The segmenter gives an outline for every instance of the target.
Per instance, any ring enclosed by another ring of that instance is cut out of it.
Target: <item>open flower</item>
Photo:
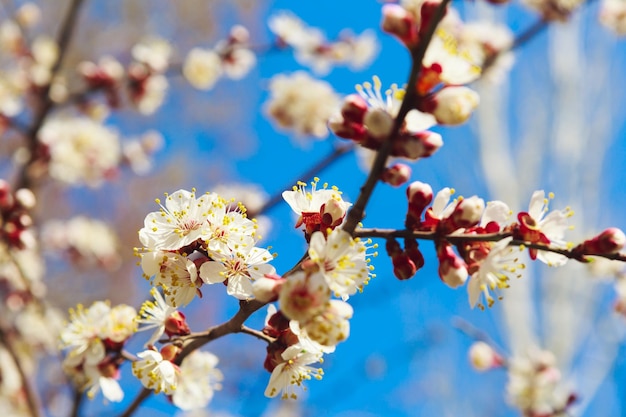
[[[219,361],[216,355],[209,352],[196,350],[184,359],[180,366],[180,370],[178,378],[178,384],[175,391],[172,396],[173,403],[178,407],[184,410],[200,409],[206,407],[211,400],[215,390],[220,390],[223,378],[223,374],[216,367]]]
[[[357,290],[362,290],[364,285],[368,284],[370,277],[370,266],[366,257],[367,248],[361,240],[352,238],[348,233],[340,229],[335,229],[325,237],[323,232],[315,232],[311,237],[309,251],[310,261],[316,264],[328,283],[330,289],[337,297],[341,297],[345,300],[351,295],[355,294]]]
[[[132,372],[141,382],[144,387],[151,389],[157,394],[163,391],[166,395],[170,395],[174,393],[178,385],[180,370],[176,365],[169,361],[164,359],[160,353],[152,350],[147,350],[136,354],[140,359],[132,363]]]
[[[323,374],[321,369],[310,366],[312,364],[321,362],[322,357],[322,353],[316,351],[310,352],[305,349],[299,344],[295,344],[285,349],[281,356],[284,362],[277,365],[272,372],[268,385],[265,391],[266,397],[274,397],[278,395],[282,392],[282,398],[297,398],[297,394],[294,391],[294,386],[302,386],[303,382],[312,378],[321,379]]]
[[[478,270],[472,274],[469,280],[468,287],[469,303],[473,309],[477,304],[480,308],[484,308],[483,304],[478,302],[482,294],[490,308],[495,301],[490,292],[509,287],[508,281],[510,275],[523,266],[517,263],[517,254],[515,250],[508,246],[513,238],[509,237],[497,242],[492,246],[486,258],[482,261]]]

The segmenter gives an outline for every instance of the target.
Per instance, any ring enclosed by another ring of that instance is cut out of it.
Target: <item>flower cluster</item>
[[[302,64],[311,67],[317,74],[325,74],[329,72],[333,65],[346,65],[355,71],[367,67],[375,57],[378,51],[378,45],[375,35],[370,31],[365,31],[360,35],[356,36],[348,32],[343,32],[337,41],[329,42],[320,29],[309,27],[297,17],[290,12],[284,11],[271,16],[268,23],[270,29],[278,38],[279,46],[284,45],[294,48],[296,60]]]
[[[89,118],[83,117],[74,117],[70,118],[52,118],[47,121],[39,132],[39,141],[45,147],[40,151],[44,154],[42,160],[48,160],[49,175],[59,181],[73,185],[85,184],[91,187],[98,187],[106,180],[115,176],[121,159],[121,149],[119,137],[116,132]]]
[[[231,29],[228,39],[220,42],[213,49],[193,48],[187,55],[182,68],[183,74],[189,83],[194,87],[201,90],[210,90],[223,74],[234,80],[238,80],[244,77],[256,63],[256,58],[253,52],[246,46],[249,42],[249,33],[245,27],[238,25]]]
[[[440,279],[452,288],[456,288],[464,284],[469,276],[468,290],[470,305],[484,307],[479,300],[483,295],[489,307],[494,301],[491,291],[507,288],[510,277],[525,266],[518,261],[517,252],[510,245],[514,239],[529,244],[538,244],[558,248],[567,248],[563,233],[568,228],[567,219],[573,213],[569,210],[554,210],[544,217],[548,210],[548,202],[543,191],[533,193],[528,211],[517,213],[518,222],[508,224],[512,212],[505,203],[497,201],[487,203],[475,196],[449,201],[454,191],[446,187],[433,198],[432,188],[427,184],[417,181],[407,187],[408,208],[405,224],[408,230],[433,232],[442,238],[435,239]],[[414,238],[406,238],[404,251],[394,239],[387,243],[387,251],[394,265],[394,272],[399,279],[408,279],[425,263]],[[529,248],[530,257],[553,266],[563,265],[568,259],[561,254]],[[457,254],[445,236],[477,236],[492,233],[506,233],[506,237],[496,242],[469,239],[456,244]],[[590,241],[582,250],[589,253],[589,247],[599,245]],[[613,245],[611,251],[620,245]]]
[[[216,367],[219,361],[217,357],[210,352],[202,351],[195,351],[185,358],[179,366],[173,363],[179,348],[173,348],[173,345],[168,345],[162,349],[160,353],[154,350],[148,350],[138,353],[138,359],[132,363],[132,374],[137,377],[145,387],[154,390],[156,394],[162,392],[170,397],[173,403],[178,407],[184,410],[198,409],[206,407],[211,400],[215,390],[221,389],[221,382],[224,376]]]
[[[321,379],[321,370],[310,367],[312,363],[321,362],[322,354],[332,352],[337,344],[348,338],[350,329],[348,321],[353,315],[352,307],[344,301],[367,285],[372,275],[367,252],[368,246],[359,239],[354,239],[346,232],[337,227],[341,224],[346,208],[338,190],[315,189],[319,179],[315,179],[311,193],[304,192],[304,183],[293,191],[282,193],[285,199],[299,216],[297,225],[306,224],[306,235],[310,242],[307,258],[301,264],[299,270],[283,278],[268,275],[252,284],[256,299],[265,302],[279,301],[279,312],[272,307],[264,332],[274,339],[268,347],[268,355],[265,362],[265,368],[272,373],[266,392],[267,396],[273,397],[283,391],[283,397],[295,397],[293,385],[299,386],[313,375]],[[341,208],[340,215],[335,218],[324,215],[324,206],[330,202]],[[334,295],[342,300],[330,299]],[[326,228],[320,230],[322,224]]]
[[[167,303],[174,307],[187,305],[197,295],[201,295],[200,287],[204,284],[225,283],[229,294],[243,300],[252,298],[252,282],[266,274],[274,274],[274,268],[267,263],[274,258],[269,251],[255,246],[258,239],[255,222],[246,217],[244,205],[235,205],[214,193],[207,193],[197,198],[195,191],[180,190],[170,195],[166,195],[164,205],[157,199],[161,211],[149,213],[144,222],[144,226],[139,232],[139,237],[144,247],[143,251],[137,253],[141,258],[141,264],[146,278],[154,277],[152,283],[163,289]]]
[[[81,391],[86,391],[91,398],[101,389],[105,398],[110,401],[117,402],[123,400],[123,392],[118,382],[120,376],[119,367],[123,360],[122,355],[122,350],[126,342],[136,331],[135,309],[126,305],[121,305],[111,308],[109,304],[101,301],[96,301],[88,309],[79,304],[76,309],[70,310],[70,323],[61,333],[62,347],[69,349],[63,363],[63,368]]]
[[[45,244],[46,249],[62,251],[69,256],[72,261],[80,265],[99,265],[108,270],[114,270],[119,267],[121,260],[118,251],[118,240],[114,231],[106,223],[93,219],[79,216],[66,221],[49,221],[42,228],[42,240]]]
[[[328,136],[327,123],[341,103],[339,97],[328,83],[313,78],[303,71],[299,71],[290,75],[280,74],[273,77],[269,84],[270,97],[265,106],[267,112],[276,122],[282,128],[293,130],[296,134],[313,136],[320,139]]]

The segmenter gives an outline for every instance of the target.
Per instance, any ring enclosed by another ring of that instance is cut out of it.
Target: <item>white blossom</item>
[[[189,410],[203,408],[207,406],[211,400],[215,390],[220,390],[223,378],[223,374],[216,367],[218,363],[218,357],[209,352],[196,350],[184,359],[180,366],[180,370],[178,378],[178,384],[172,396],[172,400],[175,405],[184,410]]]

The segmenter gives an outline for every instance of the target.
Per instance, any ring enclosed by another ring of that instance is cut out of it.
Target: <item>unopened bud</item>
[[[346,121],[354,122],[362,124],[365,115],[368,109],[368,105],[364,98],[359,95],[355,94],[351,94],[344,98],[343,104],[341,110],[341,114]]]
[[[233,43],[243,44],[248,42],[250,37],[249,32],[244,26],[240,25],[236,25],[231,28],[229,35],[229,40]]]
[[[41,19],[41,9],[33,3],[29,2],[24,4],[17,10],[15,14],[15,18],[20,24],[22,26],[27,28],[36,25]]]
[[[407,188],[407,196],[409,204],[407,215],[407,217],[412,219],[411,223],[420,224],[422,214],[425,209],[431,202],[433,198],[433,193],[432,188],[428,184],[418,181],[414,181]],[[408,223],[406,227],[409,227]]]
[[[367,130],[363,124],[354,122],[354,123],[349,122],[346,120],[336,120],[330,119],[328,125],[333,132],[336,136],[346,139],[350,139],[359,142],[367,137]]]
[[[321,206],[320,211],[321,221],[323,228],[334,228],[341,224],[346,214],[347,210],[346,204],[331,198],[325,203]]]
[[[413,261],[410,258],[407,253],[403,251],[403,252],[392,257],[393,271],[394,275],[400,280],[405,280],[409,279],[414,276],[417,271],[417,268]]]
[[[414,264],[417,270],[421,269],[425,263],[424,257],[419,249],[419,245],[416,239],[407,238],[405,241],[405,251],[406,253]]]
[[[392,151],[392,156],[400,156],[412,160],[416,160],[420,158],[432,156],[443,144],[442,136],[437,133],[429,131],[421,131],[416,133],[402,136],[395,141]]]
[[[468,277],[467,266],[463,260],[456,254],[448,243],[443,243],[437,249],[437,255],[439,262],[439,267],[438,271],[440,278],[444,283],[452,288],[456,288],[464,284]]]
[[[184,313],[176,311],[169,316],[169,317],[165,319],[165,333],[169,336],[181,336],[190,334],[190,330],[186,322],[186,319]]]
[[[479,341],[472,344],[468,353],[470,362],[474,369],[478,371],[484,371],[498,367],[503,365],[503,359],[495,351],[491,346],[484,342]]]
[[[418,41],[417,24],[414,17],[405,9],[401,6],[396,4],[385,4],[382,9],[383,19],[381,24],[382,30],[399,38],[405,45],[410,46],[415,45]]]
[[[618,253],[623,249],[626,244],[626,236],[623,231],[617,228],[609,228],[604,231],[595,237],[584,242],[574,251],[579,250],[584,254],[589,255],[602,255]]]
[[[381,176],[381,180],[386,183],[391,185],[397,187],[406,183],[410,178],[412,172],[410,167],[405,164],[399,163],[387,168],[383,171]]]
[[[369,135],[376,139],[382,140],[388,138],[393,126],[394,121],[391,115],[386,111],[380,108],[374,108],[367,111],[364,117],[364,124],[367,128]]]
[[[26,209],[33,209],[36,203],[36,199],[35,195],[31,190],[26,188],[18,189],[15,194],[15,198],[22,207]]]
[[[463,123],[468,119],[479,104],[479,97],[476,92],[467,87],[461,86],[448,86],[438,91],[432,98],[432,110],[429,112],[434,115],[438,123],[446,125],[458,125]]]
[[[478,224],[481,218],[485,208],[484,200],[475,196],[463,199],[458,202],[453,212],[449,218],[453,225],[455,230],[461,228],[467,228],[472,227]]]
[[[164,360],[173,361],[174,361],[177,356],[182,350],[181,348],[175,345],[171,344],[170,344],[163,347],[160,352]]]
[[[13,196],[11,192],[11,187],[7,181],[0,179],[0,210],[7,210],[13,207],[14,201]]]
[[[427,31],[429,27],[433,17],[437,9],[439,8],[441,1],[431,0],[426,0],[422,5],[420,12],[421,15],[419,33],[421,37],[426,31]],[[444,17],[447,11],[447,7],[444,13]]]

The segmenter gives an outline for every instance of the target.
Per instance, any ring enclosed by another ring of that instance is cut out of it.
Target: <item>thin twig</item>
[[[15,189],[24,188],[31,188],[33,179],[30,175],[29,170],[37,161],[37,150],[38,142],[37,137],[40,129],[49,113],[54,108],[54,103],[50,97],[50,90],[52,86],[52,82],[62,66],[67,53],[69,43],[76,24],[79,10],[84,0],[72,0],[61,27],[56,41],[59,49],[59,54],[57,60],[52,67],[50,71],[51,75],[50,79],[50,83],[42,88],[39,94],[40,103],[34,112],[34,117],[28,132],[28,150],[30,154],[29,159],[21,169],[17,180]]]
[[[250,328],[246,326],[242,325],[241,328],[240,333],[243,333],[251,335],[255,337],[268,343],[270,343],[274,341],[274,339],[264,334],[263,332]]]
[[[423,65],[422,62],[429,44],[441,19],[444,17],[447,6],[451,0],[443,0],[437,8],[434,14],[427,30],[415,49],[411,49],[412,65],[407,85],[407,89],[399,110],[388,138],[383,143],[378,151],[367,179],[362,187],[358,198],[354,205],[348,213],[346,221],[342,229],[351,234],[352,234],[360,221],[364,218],[366,206],[383,171],[388,157],[392,149],[393,141],[400,129],[408,112],[413,108],[417,92],[414,87]]]
[[[85,397],[84,393],[78,389],[74,387],[74,393],[73,398],[72,409],[70,415],[70,417],[78,417],[80,413],[80,409],[82,404]]]
[[[362,228],[353,233],[354,237],[364,237],[389,239],[390,238],[415,238],[421,240],[444,240],[456,245],[471,242],[496,242],[512,236],[511,232],[505,232],[482,234],[458,234],[442,236],[438,232],[424,231],[416,231],[404,229],[394,229]],[[617,260],[626,262],[626,254],[617,253],[607,254],[585,253],[575,249],[565,249],[539,243],[526,242],[522,240],[512,239],[508,246],[523,246],[527,248],[556,253],[564,256],[570,259],[583,260],[585,256],[593,256],[600,257],[612,260]]]
[[[173,362],[179,366],[185,358],[195,350],[214,340],[229,334],[242,332],[249,333],[242,324],[255,312],[267,304],[256,300],[245,301],[241,300],[238,312],[229,320],[219,325],[214,326],[203,332],[193,334],[180,338],[183,342],[183,349]],[[130,405],[119,417],[130,417],[142,403],[146,399],[151,395],[152,390],[144,388],[137,396]]]

